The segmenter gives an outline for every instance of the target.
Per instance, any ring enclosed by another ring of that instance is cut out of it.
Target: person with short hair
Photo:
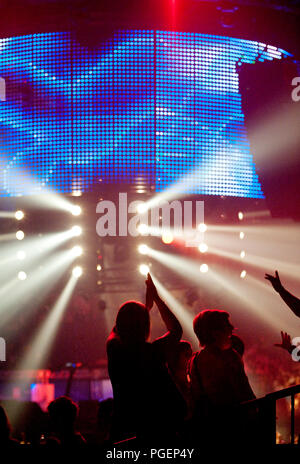
[[[232,349],[232,334],[234,327],[229,320],[229,313],[219,310],[204,310],[197,315],[194,320],[194,331],[203,349],[194,354],[191,364],[190,374],[191,378],[191,389],[194,400],[196,421],[200,420],[207,425],[207,429],[214,429],[217,422],[219,426],[230,428],[235,421],[235,412],[238,405],[249,400],[256,399],[244,370],[244,366],[241,357],[236,350]]]
[[[61,396],[50,403],[48,407],[49,418],[52,429],[53,437],[50,437],[47,443],[49,445],[52,441],[59,440],[60,445],[68,446],[72,446],[72,447],[86,444],[85,440],[80,433],[75,431],[75,425],[78,413],[78,406],[69,398],[65,396]]]

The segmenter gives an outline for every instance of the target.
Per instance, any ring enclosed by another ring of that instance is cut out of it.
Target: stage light
[[[162,239],[163,243],[168,244],[172,243],[174,239],[173,235],[169,232],[170,233],[163,233],[162,235]]]
[[[96,271],[101,271],[102,269],[101,265],[99,263],[96,268],[98,270]]]
[[[150,271],[150,270],[149,266],[145,264],[141,264],[139,267],[139,270],[142,275],[146,276]]]
[[[82,210],[80,206],[78,205],[74,205],[71,207],[71,211],[72,215],[76,216],[80,215]]]
[[[27,277],[26,281],[20,281],[18,277],[24,278],[25,274],[18,275],[19,270],[22,274],[25,270],[16,269],[15,278],[9,279],[10,287],[4,285],[1,288],[2,303],[0,309],[0,315],[1,323],[4,326],[14,320],[24,309],[28,307],[28,311],[26,310],[24,316],[30,318],[33,300],[39,301],[43,301],[43,299],[54,286],[54,284],[62,278],[73,259],[69,249],[62,252],[54,253],[44,264],[43,269],[38,265],[31,267],[30,271],[26,269]],[[31,353],[37,355],[42,354],[42,344],[39,344],[39,350],[34,349]],[[33,368],[33,357],[29,356],[26,368]],[[18,369],[25,369],[21,359],[18,363]],[[75,285],[77,280],[71,275],[70,279]],[[45,336],[42,341],[46,342],[49,338]],[[43,368],[43,364],[36,367]],[[31,340],[29,348],[33,345]]]
[[[241,212],[238,212],[238,218],[239,220],[243,220],[244,217],[243,212],[239,211]]]
[[[203,273],[207,273],[208,271],[208,265],[206,264],[202,264],[200,267],[200,272]]]
[[[184,258],[180,256],[165,252],[149,248],[149,255],[150,259],[154,259],[174,272],[180,275],[185,279],[189,279],[197,285],[201,282],[203,278],[201,277],[200,272],[199,264],[193,259]]]
[[[200,223],[198,226],[198,230],[201,232],[205,232],[207,229],[207,225],[204,223]]]
[[[243,280],[245,278],[247,273],[246,270],[243,270],[240,275],[240,276]]]
[[[71,230],[74,236],[78,236],[81,235],[82,231],[82,228],[80,226],[76,225],[74,226],[73,226]]]
[[[203,243],[201,243],[198,248],[201,253],[205,253],[208,249],[208,248],[207,244]]]
[[[24,217],[24,212],[20,210],[19,210],[15,212],[15,218],[18,220],[22,220]]]
[[[42,323],[35,334],[18,364],[17,368],[21,370],[28,369],[43,369],[47,361],[52,344],[53,344],[62,319],[63,315],[66,310],[76,284],[76,280],[72,275],[53,306],[47,314]],[[15,414],[19,414],[17,410]]]
[[[240,253],[240,257],[243,259],[245,256],[245,252],[243,249]]]
[[[74,277],[78,278],[82,275],[82,271],[83,272],[81,267],[79,266],[75,266],[77,267],[73,268],[72,273]]]
[[[20,271],[18,274],[18,279],[22,281],[26,280],[27,276],[27,275],[24,271]]]
[[[72,251],[73,255],[77,257],[82,255],[83,251],[82,247],[80,246],[74,246],[72,249]]]
[[[77,197],[82,196],[82,192],[79,190],[75,190],[73,191],[72,192],[72,196]]]
[[[148,228],[148,226],[147,225],[142,223],[142,224],[139,225],[137,229],[140,234],[142,235],[147,234]]]
[[[244,239],[245,235],[245,233],[241,231],[239,235],[239,236],[241,240]]]
[[[147,245],[145,244],[140,244],[138,247],[138,249],[139,253],[143,254],[147,254],[149,249]]]
[[[17,252],[17,258],[20,260],[24,260],[26,257],[26,253],[22,250],[21,250]]]
[[[23,240],[25,236],[24,232],[21,230],[20,230],[16,232],[16,236],[17,240]]]

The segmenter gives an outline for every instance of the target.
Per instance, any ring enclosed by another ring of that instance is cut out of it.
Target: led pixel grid
[[[99,182],[154,185],[157,192],[184,178],[188,179],[189,193],[257,198],[264,198],[255,168],[245,130],[236,65],[245,62],[255,64],[255,59],[264,60],[281,59],[290,54],[281,49],[254,41],[193,33],[136,30],[115,32],[111,38],[91,47],[82,43],[70,33],[47,33],[0,39],[0,75],[6,82],[6,101],[0,101],[0,128],[1,162],[0,195],[7,196],[39,193],[48,188],[65,194],[77,190],[84,192],[97,188]]]

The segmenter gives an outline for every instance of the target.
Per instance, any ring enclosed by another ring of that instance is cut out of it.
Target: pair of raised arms
[[[265,279],[270,281],[275,291],[279,293],[281,297],[297,317],[300,317],[300,299],[296,297],[286,290],[282,284],[279,276],[278,271],[275,271],[275,277],[269,274],[265,274]],[[291,353],[295,347],[292,343],[290,335],[285,332],[281,331],[281,339],[282,339],[280,344],[276,344],[274,345],[284,349]]]

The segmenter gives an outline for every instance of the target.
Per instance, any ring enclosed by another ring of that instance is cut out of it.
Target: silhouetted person
[[[97,435],[97,443],[102,445],[109,444],[111,435],[111,431],[113,415],[113,398],[108,398],[108,399],[101,401],[99,405],[97,416],[97,424],[98,428]]]
[[[14,447],[19,445],[18,441],[13,439],[10,437],[11,433],[11,426],[9,422],[8,418],[4,409],[1,405],[0,407],[0,450],[4,447]]]
[[[50,424],[54,437],[54,439],[58,439],[61,445],[66,446],[74,447],[85,444],[85,440],[80,433],[75,431],[75,423],[77,418],[78,412],[78,406],[69,398],[65,396],[61,396],[49,404],[48,409]],[[48,443],[51,444],[51,436]]]
[[[269,274],[265,274],[265,279],[269,280],[271,283],[276,292],[278,292],[281,297],[283,300],[297,317],[300,317],[300,299],[293,295],[285,289],[280,280],[279,276],[278,271],[275,271],[275,276],[273,276]]]
[[[160,440],[165,442],[175,434],[185,414],[185,403],[169,373],[166,364],[169,354],[178,343],[182,334],[182,327],[174,315],[160,298],[149,274],[147,280],[146,305],[135,301],[128,301],[120,307],[116,320],[116,324],[107,341],[108,369],[113,388],[114,398],[114,417],[112,435],[115,441],[125,439],[136,436],[144,442],[153,443]],[[164,336],[155,340],[151,343],[147,341],[150,333],[150,320],[149,311],[152,306],[154,301],[168,330]]]
[[[234,350],[242,357],[243,357],[245,349],[245,346],[243,341],[240,337],[235,334],[232,334],[231,339],[231,345]]]
[[[188,409],[187,413],[189,415],[191,407],[190,388],[189,375],[188,377],[189,364],[193,354],[192,347],[188,341],[182,340],[174,346],[174,348],[168,358],[168,367],[172,377],[175,383],[186,402]]]
[[[238,413],[236,407],[241,403],[255,398],[245,373],[242,359],[235,349],[232,349],[232,332],[234,327],[229,320],[229,315],[226,311],[212,310],[204,310],[197,315],[194,320],[194,331],[203,349],[194,355],[191,365],[191,386],[195,407],[195,424],[200,421],[203,427],[202,432],[210,434],[212,439],[212,434],[217,432],[218,436],[223,435],[226,439],[233,438],[237,430]]]

